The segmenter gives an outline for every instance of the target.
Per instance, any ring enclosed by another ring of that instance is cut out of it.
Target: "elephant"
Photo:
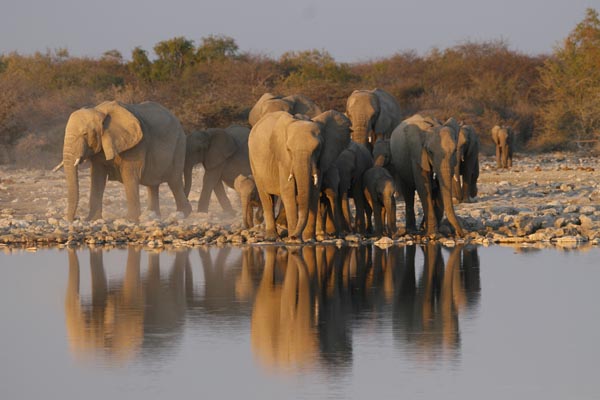
[[[279,196],[285,209],[288,231],[288,240],[294,241],[303,240],[314,240],[319,196],[323,172],[329,168],[343,149],[347,147],[350,141],[350,122],[344,115],[336,111],[329,110],[309,120],[298,118],[284,111],[273,112],[264,116],[251,130],[248,142],[251,167],[263,209],[265,221],[265,240],[274,241],[279,236],[276,231],[272,195]]]
[[[390,94],[382,89],[377,88],[372,90],[355,90],[348,98],[346,104],[346,114],[352,123],[352,140],[360,144],[366,145],[371,151],[373,144],[377,138],[389,138],[393,130],[401,121],[401,110],[399,105],[395,98]]]
[[[365,197],[374,214],[374,234],[378,237],[382,236],[384,233],[392,237],[396,235],[396,205],[394,196],[395,190],[394,179],[387,169],[381,166],[374,166],[365,171],[363,178],[363,189]],[[386,228],[384,232],[384,223]]]
[[[454,195],[459,202],[472,202],[477,195],[477,180],[479,176],[479,139],[473,127],[469,125],[462,125],[459,131],[457,145],[457,165],[455,175]]]
[[[424,218],[427,235],[436,235],[441,214],[436,212],[435,205],[436,200],[440,201],[450,223],[454,228],[456,235],[463,236],[464,232],[455,214],[452,201],[453,175],[456,169],[457,157],[456,150],[459,125],[452,117],[443,125],[437,125],[417,114],[401,123],[393,132],[390,141],[390,147],[396,183],[402,194],[406,205],[406,232],[416,232],[416,224],[414,208],[414,194],[416,189],[423,206]],[[436,184],[439,185],[439,194],[434,193]]]
[[[314,117],[322,113],[321,109],[311,100],[305,96],[300,94],[297,94],[284,97],[280,96],[276,96],[270,93],[264,93],[253,107],[249,113],[249,124],[253,126],[265,115],[271,112],[280,111],[285,111],[293,115],[298,114],[306,115],[310,118]]]
[[[148,188],[150,210],[159,213],[159,184],[167,182],[175,198],[177,209],[187,216],[192,210],[184,192],[182,177],[185,154],[185,135],[180,123],[174,115],[159,104],[152,102],[145,102],[138,104],[126,104],[115,101],[101,103],[93,108],[83,108],[74,112],[70,116],[66,126],[63,151],[63,162],[67,184],[68,198],[66,219],[71,222],[75,218],[79,197],[78,166],[84,160],[91,160],[91,182],[89,220],[102,219],[102,199],[107,179],[120,181],[124,184],[127,201],[128,219],[138,222],[140,214],[139,183]]]
[[[373,166],[373,159],[369,150],[365,146],[352,141],[348,147],[342,151],[336,160],[335,164],[338,170],[340,180],[339,187],[339,196],[340,208],[343,216],[342,225],[342,229],[346,231],[353,231],[361,233],[366,233],[372,229],[371,222],[371,209],[364,195],[363,186],[363,175],[365,171]],[[355,220],[353,225],[349,204],[349,198],[353,198],[355,207]]]
[[[340,178],[337,166],[334,163],[328,170],[323,173],[319,206],[319,216],[317,222],[317,234],[324,235],[324,234],[333,235],[337,235],[341,233],[342,229],[341,225],[342,217],[340,208],[339,195]]]
[[[211,194],[214,191],[221,206],[225,212],[234,213],[233,209],[223,187],[223,183],[234,189],[234,180],[240,175],[247,176],[251,174],[247,145],[250,129],[243,126],[233,125],[224,129],[214,128],[193,132],[187,136],[184,172],[184,189],[187,197],[191,189],[193,167],[199,163],[203,165],[205,171],[201,193],[198,203],[198,212],[207,212]]]
[[[509,126],[499,126],[497,125],[492,128],[492,139],[496,146],[496,154],[497,168],[505,168],[510,169],[512,166],[513,146],[514,134],[512,128]]]
[[[262,210],[258,193],[256,189],[256,185],[252,176],[239,175],[234,181],[234,188],[240,197],[242,207],[243,225],[246,229],[253,227],[259,220],[262,215]],[[254,211],[256,209],[256,219]]]

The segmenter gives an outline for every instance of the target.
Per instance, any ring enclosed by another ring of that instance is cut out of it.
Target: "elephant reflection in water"
[[[419,361],[427,362],[446,357],[455,360],[460,344],[460,332],[458,318],[460,313],[479,303],[480,292],[479,275],[479,261],[476,248],[460,245],[452,248],[445,266],[440,243],[429,243],[423,247],[424,261],[423,272],[417,281],[415,271],[415,247],[408,246],[404,255],[400,254],[396,264],[395,285],[397,289],[394,304],[394,331],[412,354],[416,354]]]
[[[271,367],[275,370],[281,369],[285,370],[293,367],[306,368],[312,366],[318,360],[318,343],[316,322],[314,316],[314,300],[311,288],[311,279],[307,265],[303,258],[303,250],[296,248],[287,249],[272,247],[267,247],[265,251],[265,262],[263,274],[257,290],[251,320],[251,345],[256,356],[264,366]],[[283,271],[279,271],[279,267],[283,267]]]
[[[78,257],[75,250],[68,249],[69,265],[69,273],[65,299],[65,315],[67,335],[71,351],[77,358],[93,357],[97,355],[102,355],[115,362],[124,362],[133,358],[148,349],[149,356],[156,356],[156,351],[173,344],[173,337],[181,334],[185,308],[186,286],[186,277],[191,277],[187,251],[177,252],[169,277],[166,282],[161,278],[158,254],[149,252],[147,275],[142,277],[140,269],[140,250],[129,247],[125,272],[121,282],[114,284],[107,279],[104,267],[102,250],[90,249],[91,291],[91,299],[82,298],[80,294],[80,269]]]

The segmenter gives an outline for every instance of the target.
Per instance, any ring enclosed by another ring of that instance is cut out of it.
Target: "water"
[[[306,247],[301,249],[217,248],[172,252],[152,253],[136,250],[48,250],[0,255],[0,399],[90,399],[243,398],[343,398],[546,399],[599,399],[600,395],[600,314],[597,286],[600,281],[600,248],[572,251],[551,249],[520,251],[507,247],[458,247],[451,249],[430,245],[425,247],[361,248]]]

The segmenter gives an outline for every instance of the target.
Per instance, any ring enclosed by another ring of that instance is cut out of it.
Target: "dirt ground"
[[[457,204],[455,208],[471,238],[482,242],[516,242],[559,241],[566,236],[568,241],[597,243],[600,235],[600,159],[573,153],[554,153],[534,156],[515,155],[512,170],[497,170],[493,157],[480,157],[479,194],[474,203]],[[66,189],[63,171],[54,172],[50,170],[18,169],[8,166],[0,166],[0,243],[3,236],[15,234],[15,229],[21,229],[20,233],[30,230],[49,231],[48,225],[54,226],[56,231],[73,232],[74,228],[63,220],[66,203]],[[214,195],[211,200],[209,213],[193,213],[183,221],[176,211],[173,197],[166,185],[161,185],[160,197],[162,218],[160,224],[163,229],[169,225],[201,226],[204,230],[221,229],[233,234],[241,229],[241,212],[237,211],[237,215],[230,216],[223,213]],[[126,206],[123,187],[119,182],[108,182],[104,198],[104,222],[123,221],[126,216]],[[80,170],[80,200],[78,216],[83,219],[87,213],[90,181],[88,168]],[[202,168],[197,168],[194,173],[194,180],[190,198],[194,211],[199,197]],[[142,216],[140,225],[157,224],[155,215],[145,212]],[[228,188],[227,193],[235,209],[240,211],[240,204],[236,193]],[[404,226],[404,205],[401,200],[398,205],[398,227]],[[145,189],[141,188],[142,207],[146,204]]]

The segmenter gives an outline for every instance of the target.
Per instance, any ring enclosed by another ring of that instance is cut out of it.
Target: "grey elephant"
[[[298,114],[306,115],[310,118],[314,117],[322,113],[321,109],[310,99],[301,94],[296,94],[288,96],[277,96],[270,93],[264,93],[261,97],[249,112],[249,122],[252,127],[265,115],[271,112],[281,111],[285,111],[293,115]]]
[[[252,176],[239,175],[234,181],[234,188],[240,197],[242,207],[243,223],[244,228],[250,228],[260,221],[262,214],[262,208],[254,180]]]
[[[198,204],[198,212],[207,212],[211,195],[214,191],[223,210],[229,213],[233,213],[233,209],[223,187],[223,183],[234,189],[234,181],[238,175],[247,176],[251,175],[247,144],[250,129],[243,126],[233,125],[224,129],[214,128],[194,132],[187,136],[184,172],[185,194],[189,195],[192,183],[192,172],[195,165],[201,163],[205,169],[202,188]]]
[[[178,119],[168,110],[157,103],[145,102],[138,104],[126,104],[114,101],[101,103],[95,107],[79,109],[71,114],[66,126],[63,151],[63,162],[67,182],[68,200],[66,219],[72,222],[76,213],[79,197],[78,166],[84,160],[91,160],[91,182],[89,219],[102,219],[102,200],[107,178],[111,180],[118,180],[124,184],[128,210],[128,218],[133,221],[138,221],[140,213],[139,184],[148,186],[149,210],[159,213],[159,184],[167,182],[175,198],[177,209],[187,216],[192,210],[184,192],[182,178],[185,154],[185,134]]]
[[[275,225],[273,202],[273,195],[280,197],[284,208],[287,222],[289,240],[314,240],[315,234],[322,172],[327,170],[350,140],[349,122],[343,114],[330,110],[315,117],[312,121],[295,117],[284,111],[270,113],[261,118],[251,131],[248,143],[251,167],[263,209],[265,221],[265,240],[275,241],[278,236]]]
[[[374,218],[374,234],[379,237],[385,234],[391,237],[397,235],[396,224],[396,206],[394,194],[395,190],[394,179],[387,169],[381,166],[373,166],[364,172],[363,181],[363,189],[365,197],[373,212]]]
[[[342,225],[343,231],[350,232],[367,233],[372,229],[371,220],[371,209],[364,195],[363,186],[363,176],[365,171],[373,166],[373,159],[370,152],[366,147],[355,142],[351,142],[349,146],[341,152],[335,162],[339,175],[339,196],[340,208],[343,216]],[[354,199],[355,211],[354,223],[351,213],[349,203],[349,198]]]
[[[401,121],[401,109],[395,98],[391,94],[381,89],[377,88],[372,90],[355,90],[348,98],[346,104],[346,114],[352,122],[352,140],[360,144],[367,145],[370,151],[372,149],[372,145],[378,137],[388,138],[394,129]]]
[[[454,194],[459,202],[472,202],[477,195],[478,191],[477,186],[477,182],[479,175],[479,139],[473,127],[469,125],[462,125],[459,131],[457,143],[457,164],[455,176]]]
[[[419,115],[415,115],[401,123],[394,131],[390,139],[390,145],[393,167],[397,186],[403,195],[406,206],[406,231],[411,232],[416,232],[416,224],[414,208],[414,195],[416,189],[422,202],[426,229],[428,235],[435,235],[438,231],[438,226],[441,214],[436,213],[435,202],[440,201],[450,223],[454,228],[457,236],[463,236],[463,230],[455,214],[452,201],[453,175],[456,169],[457,157],[456,151],[459,126],[457,122],[451,118],[443,125],[438,125]],[[438,184],[439,194],[434,193]]]
[[[497,168],[512,168],[513,145],[514,135],[512,128],[508,126],[499,126],[497,125],[493,127],[491,132],[493,141],[496,147],[496,154]]]

